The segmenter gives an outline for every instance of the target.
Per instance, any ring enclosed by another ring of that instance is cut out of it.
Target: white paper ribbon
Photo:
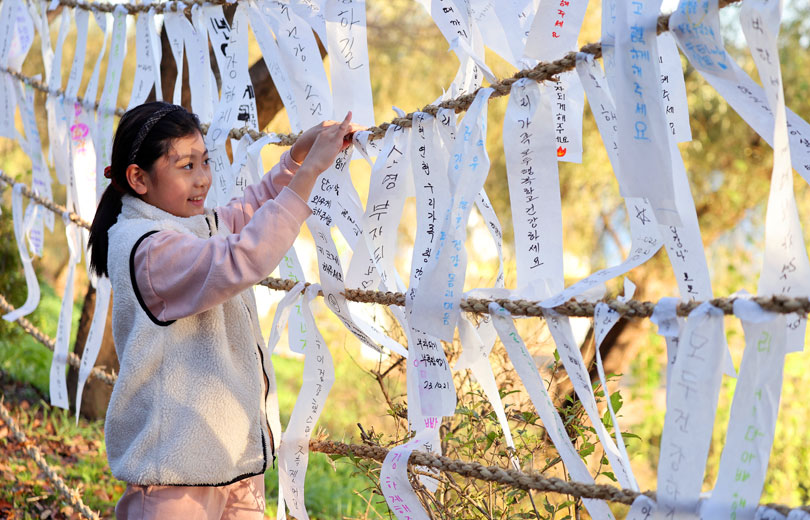
[[[563,289],[562,270],[562,218],[558,171],[554,146],[551,109],[549,97],[541,95],[541,88],[535,81],[521,78],[512,85],[504,121],[503,136],[506,159],[507,175],[513,219],[517,272],[517,286],[522,297],[531,298],[547,292],[556,293]]]
[[[615,88],[611,83],[610,90],[615,97],[619,147],[622,152],[619,157],[621,167],[616,173],[619,180],[621,194],[626,197],[644,197],[649,200],[660,224],[680,225],[676,205],[669,140],[666,132],[667,124],[660,98],[660,72],[657,59],[656,24],[661,0],[647,0],[633,3],[616,2]],[[614,71],[609,68],[605,71],[610,78]]]
[[[81,236],[77,225],[65,219],[67,242],[69,251],[68,270],[60,311],[54,350],[50,370],[50,383],[49,388],[51,405],[65,409],[69,409],[66,375],[66,365],[70,346],[73,311],[75,270],[81,259]]]
[[[489,309],[494,325],[511,361],[527,392],[548,434],[573,480],[587,484],[593,484],[594,480],[572,443],[558,414],[546,390],[534,361],[516,330],[510,314],[496,303],[491,303]],[[604,500],[582,499],[592,518],[612,519],[613,515]]]
[[[519,6],[519,2],[498,2],[494,0],[471,0],[470,5],[471,15],[476,28],[480,31],[484,44],[518,69],[523,68],[520,62],[526,40],[526,32],[514,29],[520,27],[526,17],[521,8],[526,6]],[[533,2],[522,2],[530,5],[534,7]]]
[[[524,50],[524,55],[540,61],[552,61],[576,48],[577,39],[585,16],[588,0],[572,0],[564,2],[550,1],[541,1],[534,17]]]
[[[607,385],[600,348],[606,336],[622,316],[603,302],[598,302],[594,311],[594,318],[595,354],[597,370],[605,398],[605,402],[610,415],[614,430],[614,434],[618,451],[617,463],[625,481],[629,484],[629,488],[637,491],[639,489],[631,467],[630,461],[614,409]],[[629,279],[625,278],[624,283],[624,295],[617,299],[622,302],[626,302],[632,299],[636,287]],[[625,484],[620,482],[624,488]]]
[[[0,78],[0,136],[11,138],[15,136],[14,120],[16,101],[12,85],[11,76],[3,73]],[[0,4],[0,66],[5,68],[8,64],[8,56],[14,31],[13,32],[15,18],[12,14],[15,7],[15,0],[10,0]]]
[[[364,126],[373,126],[375,121],[373,107],[366,33],[366,0],[325,0],[327,44],[329,57],[333,100],[333,119],[341,120],[350,109],[353,121]]]
[[[661,449],[658,467],[657,509],[655,518],[695,518],[709,449],[722,376],[722,356],[726,350],[723,326],[723,312],[705,301],[690,313],[679,344],[679,350],[668,386],[665,422],[661,440]]]
[[[65,104],[63,108],[66,119],[65,136],[69,150],[70,163],[68,167],[68,197],[72,202],[73,210],[79,214],[84,221],[92,222],[96,211],[95,151],[90,124],[95,116],[92,109],[72,100],[76,98],[82,78],[86,58],[89,11],[76,9],[74,13],[77,36],[74,55],[67,84],[65,88]],[[89,231],[82,229],[83,244],[82,249],[86,252]],[[89,269],[89,261],[85,263],[88,272],[88,276],[93,284],[94,278]]]
[[[42,0],[38,3],[34,1],[25,4],[28,10],[28,13],[33,20],[34,25],[40,37],[40,48],[42,59],[45,78],[49,78],[51,74],[51,69],[54,55],[51,43],[49,21],[47,15],[48,5],[46,0]]]
[[[409,141],[411,136],[401,127],[390,125],[387,130],[381,153],[373,167],[371,173],[368,199],[362,220],[363,234],[367,251],[359,247],[355,254],[350,271],[352,282],[359,281],[358,287],[376,289],[379,282],[383,283],[386,290],[405,290],[397,284],[398,277],[395,266],[397,247],[397,231],[405,200],[405,186],[410,173]],[[372,267],[375,272],[368,275]]]
[[[202,122],[211,122],[214,112],[214,101],[217,97],[217,87],[211,70],[210,55],[208,45],[208,33],[203,11],[201,5],[192,5],[191,23],[184,24],[183,31],[189,71],[189,81],[192,109]]]
[[[12,213],[14,233],[23,268],[26,281],[27,291],[27,295],[25,303],[13,311],[4,315],[3,319],[12,322],[23,316],[30,314],[38,306],[40,299],[40,288],[38,282],[27,247],[25,239],[22,191],[23,185],[18,183],[14,185],[12,193]]]
[[[427,520],[431,518],[423,508],[409,481],[407,471],[408,460],[412,452],[426,442],[433,438],[438,428],[438,423],[431,428],[426,428],[406,443],[390,450],[383,462],[380,472],[380,485],[388,506],[399,520]]]
[[[315,426],[322,412],[328,394],[334,382],[334,367],[331,354],[322,336],[316,327],[310,306],[312,301],[317,295],[320,288],[317,284],[312,284],[305,290],[303,312],[307,323],[310,340],[305,351],[304,369],[302,385],[287,427],[282,437],[278,452],[279,475],[284,494],[284,498],[293,516],[300,519],[308,519],[304,495],[304,484],[309,452],[309,441]]]
[[[555,148],[558,160],[566,162],[581,163],[583,147],[582,138],[582,127],[584,104],[584,90],[575,71],[568,71],[559,74],[557,83],[544,84],[542,87],[549,97],[550,95],[554,117],[554,138]]]
[[[764,263],[758,287],[758,294],[779,294],[795,297],[810,295],[810,266],[794,195],[785,106],[781,72],[778,59],[777,39],[781,17],[781,2],[766,3],[753,1],[740,11],[741,22],[761,78],[769,106],[775,115],[773,136],[774,163],[765,222],[765,248]],[[797,312],[788,317],[788,351],[801,351],[805,342],[806,315]]]
[[[668,394],[672,387],[669,383],[671,380],[671,373],[677,358],[679,343],[686,322],[684,318],[677,316],[677,307],[680,302],[678,298],[661,298],[655,307],[650,321],[658,326],[658,334],[665,337],[667,348],[667,362],[666,371],[667,392]]]
[[[629,464],[629,460],[623,457],[601,420],[600,414],[596,404],[595,397],[588,372],[580,350],[575,340],[568,316],[561,315],[550,309],[544,309],[543,313],[556,345],[557,350],[576,393],[580,400],[595,430],[617,479],[623,488],[638,489]]]
[[[281,2],[261,2],[259,7],[276,36],[280,57],[288,74],[297,109],[301,127],[305,129],[315,125],[328,118],[333,114],[332,96],[318,46],[312,31],[314,27],[323,42],[327,41],[323,13],[313,0],[308,0],[308,6],[303,6],[301,2],[293,2],[289,4]]]
[[[718,480],[709,500],[702,505],[701,514],[704,518],[753,519],[764,483],[777,420],[783,376],[784,359],[786,352],[786,315],[764,311],[756,302],[737,298],[734,303],[734,313],[742,321],[746,344],[740,369],[739,382],[735,389],[725,442],[718,471]]]
[[[354,249],[363,233],[362,224],[363,210],[346,169],[350,162],[353,151],[353,147],[348,147],[337,155],[333,166],[320,175],[310,196],[308,203],[315,217],[326,227],[337,226],[350,248]]]
[[[68,182],[68,145],[66,140],[65,115],[65,104],[54,95],[48,95],[45,103],[47,115],[48,143],[49,150],[48,154],[49,160],[55,168],[58,181],[65,186]],[[50,74],[47,81],[48,88],[52,91],[61,90],[62,52],[65,39],[70,26],[70,10],[64,9],[60,18],[60,25],[55,52]]]
[[[482,217],[494,243],[499,262],[497,274],[493,286],[499,288],[504,288],[504,270],[503,247],[503,230],[499,219],[493,208],[489,198],[483,186],[477,197],[475,203],[478,210]]]
[[[410,148],[412,168],[414,179],[416,206],[416,229],[410,269],[411,274],[406,304],[410,310],[418,286],[438,246],[439,236],[449,200],[443,195],[450,192],[449,181],[447,175],[447,163],[441,148],[441,140],[437,128],[437,120],[429,114],[418,112],[413,117]]]
[[[286,110],[292,132],[296,133],[303,130],[298,114],[299,110],[296,101],[296,97],[291,87],[288,72],[279,52],[278,46],[271,32],[271,28],[255,1],[250,1],[247,6],[251,14],[249,21],[263,58],[264,62],[267,67],[275,87]],[[269,10],[273,9],[268,2],[263,2],[263,7]],[[289,13],[289,6],[280,5],[285,12]]]
[[[692,12],[692,4],[688,2],[674,13],[670,21],[671,30],[678,40],[678,44],[692,64],[729,104],[769,145],[774,146],[774,118],[762,87],[751,79],[726,53],[721,44],[716,0],[711,0],[698,5],[696,11]],[[787,108],[787,122],[789,130],[790,153],[792,165],[806,181],[810,182],[810,137],[810,125]],[[683,11],[687,12],[690,16],[684,16]]]
[[[756,511],[754,519],[757,520],[786,520],[786,516],[772,509],[765,506],[759,506]]]
[[[273,433],[274,447],[278,453],[282,438],[282,434],[277,386],[274,368],[271,357],[291,314],[291,308],[294,304],[297,309],[296,313],[305,321],[304,314],[301,309],[301,303],[304,297],[302,293],[305,287],[303,282],[298,282],[291,290],[287,292],[277,305],[267,345],[267,353],[263,360],[265,371],[268,375],[271,384],[265,400],[265,407],[268,423]],[[277,520],[286,519],[283,476],[279,470],[278,478],[279,486]],[[294,323],[290,323],[290,333]]]
[[[445,341],[451,341],[460,312],[459,303],[463,290],[467,259],[465,244],[467,221],[476,196],[481,189],[489,169],[489,159],[485,148],[487,101],[493,89],[486,88],[480,90],[462,122],[459,135],[454,144],[452,158],[448,167],[448,176],[451,180],[451,189],[455,183],[450,210],[444,220],[434,263],[420,286],[429,287],[430,291],[418,291],[413,308],[419,308],[426,321],[419,327]]]
[[[508,447],[514,450],[515,446],[511,431],[489,359],[490,354],[497,334],[488,315],[481,316],[483,321],[478,329],[470,322],[466,315],[462,315],[462,319],[459,322],[459,337],[463,350],[453,368],[455,370],[469,369],[480,386],[491,405],[504,434],[504,438]],[[516,457],[512,456],[513,465],[519,470],[519,464]],[[488,335],[489,330],[494,334]]]
[[[136,68],[132,92],[127,110],[144,102],[155,83],[155,75],[161,73],[154,68],[155,60],[152,54],[153,49],[151,44],[152,34],[155,30],[153,20],[153,10],[148,13],[142,12],[138,14],[136,25]]]
[[[311,29],[315,31],[322,42],[327,40],[325,23],[326,24],[323,8],[324,0],[293,0],[290,4],[293,13],[302,18],[308,23]]]
[[[325,302],[328,308],[339,318],[346,328],[362,342],[373,349],[380,352],[380,343],[392,350],[402,350],[401,346],[389,338],[374,326],[353,315],[343,292],[345,290],[343,272],[337,250],[328,227],[324,226],[316,216],[312,215],[306,221],[314,239],[318,258],[321,283]]]
[[[248,72],[247,38],[248,29],[246,5],[239,5],[234,15],[233,23],[229,27],[220,5],[209,5],[204,7],[204,14],[208,22],[208,33],[214,48],[222,80],[221,94],[210,129],[206,136],[213,177],[213,189],[209,191],[209,197],[218,205],[225,205],[230,199],[235,188],[234,183],[235,178],[225,148],[225,143],[228,133],[232,127],[243,125],[258,131],[257,110],[255,100],[255,96]]]
[[[109,183],[102,173],[105,167],[110,164],[113,139],[114,110],[116,107],[124,59],[126,54],[126,39],[127,11],[123,6],[117,5],[113,13],[114,21],[112,35],[110,53],[107,65],[106,75],[99,105],[96,134],[94,135],[96,155],[96,192],[101,194]]]
[[[182,84],[182,80],[184,69],[184,55],[183,34],[182,30],[183,26],[187,21],[183,12],[168,10],[164,15],[163,22],[170,48],[175,61],[177,73],[173,91],[172,103],[176,105],[181,104]]]
[[[307,330],[306,321],[301,310],[302,300],[302,296],[296,297],[295,312],[290,317],[290,321],[288,329],[288,343],[289,347],[293,352],[302,353],[307,343]],[[294,246],[293,245],[282,260],[279,266],[281,278],[291,280],[297,283],[302,282],[306,282],[306,279]]]
[[[86,339],[79,369],[76,393],[76,419],[78,423],[82,401],[82,397],[85,384],[96,362],[103,340],[107,319],[111,294],[111,284],[108,277],[101,277],[96,282],[96,296],[93,317]]]
[[[19,93],[19,97],[23,102],[21,106],[21,113],[25,135],[25,149],[32,163],[32,174],[31,189],[46,200],[53,201],[50,173],[43,156],[40,135],[37,127],[34,103],[34,89],[30,85],[19,83],[17,87],[22,89]],[[44,229],[45,224],[52,232],[54,223],[54,214],[39,205],[29,204],[25,216],[25,223],[27,237],[33,253],[38,256],[43,256]]]
[[[670,32],[658,34],[657,41],[659,56],[661,95],[670,134],[677,142],[684,142],[692,140],[686,91],[680,56],[674,38]]]
[[[484,48],[483,41],[472,17],[469,0],[429,0],[419,1],[430,14],[442,34],[458,57],[461,63],[458,73],[453,83],[455,90],[451,86],[450,95],[455,96],[465,93],[471,92],[480,85],[484,75],[490,83],[495,81],[495,76],[485,63]]]
[[[656,506],[655,501],[644,495],[639,495],[634,501],[625,520],[651,520],[653,516]]]

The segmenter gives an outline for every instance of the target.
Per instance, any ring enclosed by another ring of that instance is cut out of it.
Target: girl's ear
[[[135,164],[130,164],[126,170],[126,178],[129,185],[137,194],[142,195],[146,194],[148,188],[147,177],[148,173]]]

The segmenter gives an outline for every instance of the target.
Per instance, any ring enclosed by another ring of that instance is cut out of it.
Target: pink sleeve
[[[251,185],[246,188],[243,196],[234,198],[225,206],[217,208],[217,213],[220,218],[232,232],[237,233],[246,225],[258,208],[268,200],[277,197],[283,188],[287,186],[300,165],[291,158],[289,149],[282,154],[279,163],[266,173],[258,184]]]
[[[278,196],[260,206],[239,233],[202,238],[174,231],[161,231],[148,236],[137,248],[133,256],[136,284],[146,307],[158,321],[169,321],[199,313],[221,303],[243,291],[269,275],[280,262],[297,237],[301,225],[311,212],[305,202],[293,191],[285,187]]]

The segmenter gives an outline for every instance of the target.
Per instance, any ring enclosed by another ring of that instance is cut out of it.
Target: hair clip
[[[106,166],[104,169],[104,174],[105,178],[112,179],[111,166]]]

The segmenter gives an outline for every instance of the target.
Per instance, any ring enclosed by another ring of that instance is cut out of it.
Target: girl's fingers
[[[352,115],[351,111],[348,111],[346,116],[339,126],[340,130],[344,135],[350,131],[351,125],[351,119]]]

